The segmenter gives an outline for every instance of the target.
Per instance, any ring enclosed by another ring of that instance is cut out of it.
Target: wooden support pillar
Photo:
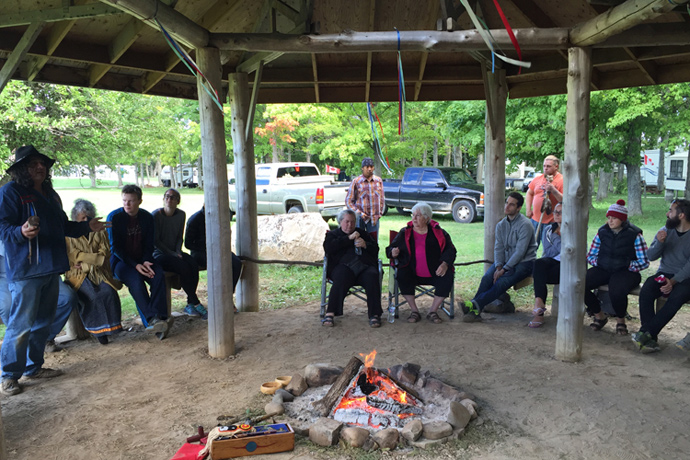
[[[504,69],[499,69],[495,73],[485,72],[484,76],[485,94],[490,95],[486,102],[487,106],[487,113],[485,123],[485,160],[484,191],[485,195],[484,232],[484,258],[488,260],[494,260],[495,225],[504,217],[505,187],[505,150],[506,146],[505,137],[505,120],[507,96],[507,87]]]
[[[203,165],[207,252],[208,302],[209,317],[208,322],[208,340],[209,354],[215,358],[225,358],[235,354],[232,278],[230,220],[227,171],[226,164],[226,148],[223,113],[203,88],[199,79],[197,85],[200,112],[201,130],[201,141]],[[215,89],[221,90],[222,86],[221,76],[222,72],[219,49],[213,48],[197,48],[196,53],[198,65]]]
[[[258,259],[258,239],[257,204],[255,170],[253,142],[253,131],[246,129],[251,109],[249,105],[248,77],[246,73],[235,73],[229,75],[229,93],[231,108],[233,149],[235,161],[235,177],[237,196],[236,231],[236,250],[238,255]],[[238,283],[236,294],[237,305],[240,311],[259,311],[259,272],[258,265],[245,260],[241,278]]]
[[[569,54],[567,89],[567,105],[563,172],[564,180],[561,259],[556,347],[555,353],[557,359],[573,362],[580,360],[582,347],[584,310],[584,293],[586,272],[587,234],[587,224],[589,216],[589,178],[588,169],[590,154],[589,143],[590,85],[592,68],[590,48],[569,48]]]

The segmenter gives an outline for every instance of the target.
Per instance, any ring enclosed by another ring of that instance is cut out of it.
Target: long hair
[[[34,183],[29,172],[29,162],[25,160],[11,168],[8,172],[13,181],[20,185],[30,189],[34,187]],[[46,178],[42,184],[43,188],[46,190],[53,191],[52,181],[51,168],[46,167]]]

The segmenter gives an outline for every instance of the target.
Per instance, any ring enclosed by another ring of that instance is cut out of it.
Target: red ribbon
[[[505,27],[513,45],[516,50],[519,60],[523,61],[522,57],[521,50],[511,27],[509,24],[507,19],[497,0],[493,0],[494,4],[503,23]],[[518,69],[518,76],[521,72],[521,66]]]

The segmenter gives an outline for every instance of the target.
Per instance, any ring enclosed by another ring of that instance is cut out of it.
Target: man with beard
[[[666,225],[658,231],[648,251],[648,256],[650,260],[662,259],[657,273],[646,280],[640,292],[639,301],[641,325],[639,332],[632,334],[632,341],[639,346],[642,353],[650,353],[659,351],[658,334],[675,315],[684,303],[690,300],[690,231],[690,200],[682,199],[673,201],[667,214]],[[659,311],[655,312],[655,300],[662,295],[669,298]]]

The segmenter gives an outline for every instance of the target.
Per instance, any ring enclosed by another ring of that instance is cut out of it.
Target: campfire
[[[348,387],[334,407],[331,416],[336,420],[347,424],[378,429],[390,427],[402,427],[405,419],[422,414],[422,401],[405,391],[388,376],[373,367],[376,349],[368,355],[364,356],[365,360],[359,371],[352,379]]]

